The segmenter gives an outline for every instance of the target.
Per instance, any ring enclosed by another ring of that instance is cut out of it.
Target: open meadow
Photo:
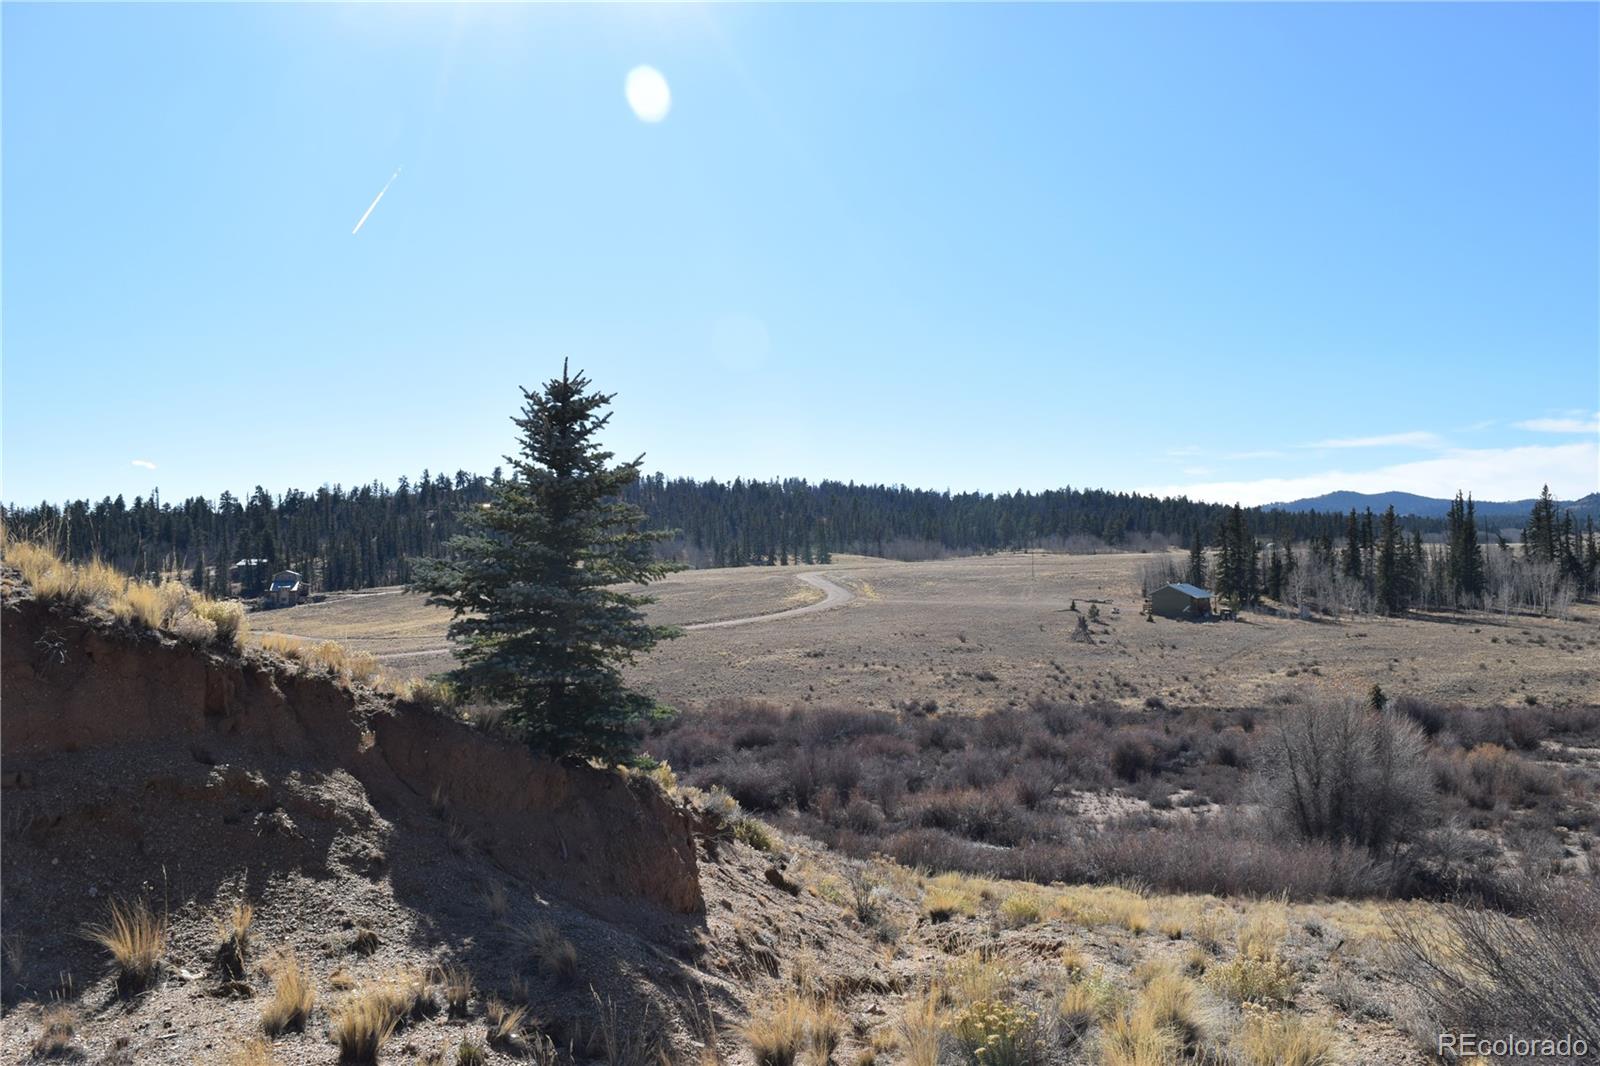
[[[1289,618],[1269,610],[1247,611],[1236,622],[1147,621],[1141,611],[1141,571],[1153,557],[1138,553],[1084,555],[1010,553],[909,563],[842,555],[827,567],[699,569],[676,574],[653,586],[652,621],[685,627],[779,613],[810,605],[828,608],[734,625],[690,629],[633,665],[629,678],[663,702],[689,710],[727,697],[880,708],[932,702],[945,711],[982,711],[1043,698],[1142,706],[1148,701],[1221,707],[1258,705],[1295,690],[1363,694],[1376,682],[1388,691],[1444,702],[1483,705],[1590,703],[1600,697],[1600,608],[1578,604],[1567,620],[1469,611],[1404,617]],[[445,612],[392,588],[254,615],[254,629],[319,640],[331,639],[378,657],[386,674],[420,676],[449,669]],[[817,574],[851,594],[847,602],[821,606],[824,592],[797,579],[800,572]],[[1079,617],[1094,608],[1090,644],[1072,639]]]

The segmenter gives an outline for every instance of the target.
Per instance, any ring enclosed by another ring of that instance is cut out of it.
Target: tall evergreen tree
[[[1198,527],[1194,531],[1185,577],[1185,582],[1204,589],[1207,577],[1205,552]]]
[[[1349,513],[1345,537],[1345,544],[1343,552],[1343,572],[1345,576],[1355,580],[1362,580],[1361,534],[1356,511],[1352,508]]]
[[[494,486],[489,504],[470,517],[470,531],[449,542],[450,558],[417,562],[415,588],[428,594],[428,603],[452,609],[449,631],[460,664],[446,676],[464,693],[506,706],[506,720],[533,749],[552,756],[623,760],[634,747],[633,727],[651,708],[650,698],[623,686],[620,667],[675,631],[645,623],[642,610],[651,598],[617,587],[654,581],[677,567],[656,560],[654,545],[670,533],[644,531],[645,512],[618,497],[638,479],[643,457],[616,466],[595,439],[611,418],[600,414],[613,397],[589,390],[589,380],[564,368],[538,392],[523,391],[525,406],[514,422],[520,432],[519,455],[506,457],[513,475]]]
[[[1377,542],[1375,566],[1375,592],[1378,603],[1385,612],[1391,614],[1399,613],[1405,609],[1406,601],[1401,563],[1401,550],[1394,508],[1391,504],[1385,511],[1381,519]]]
[[[1556,543],[1557,533],[1557,524],[1555,502],[1546,483],[1534,506],[1524,533],[1525,550],[1529,556],[1546,561],[1555,561],[1557,557]]]

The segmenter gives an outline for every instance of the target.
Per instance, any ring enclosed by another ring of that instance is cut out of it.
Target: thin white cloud
[[[1366,470],[1332,470],[1300,476],[1166,485],[1143,488],[1143,492],[1161,495],[1184,495],[1197,500],[1252,505],[1291,501],[1337,491],[1372,493],[1399,491],[1432,497],[1451,497],[1460,489],[1484,500],[1513,500],[1534,497],[1546,483],[1558,499],[1573,499],[1600,490],[1600,440],[1556,445],[1537,445],[1492,449],[1451,449],[1435,457]]]
[[[150,470],[157,470],[157,464],[149,460],[136,458],[131,461],[131,466],[139,467]]]
[[[398,167],[381,189],[352,230],[352,235],[356,235],[362,228],[400,172],[402,168]]]
[[[1308,448],[1329,448],[1340,449],[1386,447],[1418,447],[1429,448],[1441,446],[1442,440],[1437,434],[1425,431],[1411,431],[1398,433],[1365,437],[1327,439],[1302,446]]]
[[[1285,453],[1275,449],[1264,449],[1223,453],[1222,458],[1229,460],[1255,460],[1279,458],[1284,457]]]
[[[1591,434],[1600,433],[1600,412],[1591,417],[1541,418],[1527,420],[1515,423],[1516,428],[1535,432],[1559,434]]]

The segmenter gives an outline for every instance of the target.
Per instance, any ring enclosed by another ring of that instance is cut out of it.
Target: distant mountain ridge
[[[1336,491],[1313,497],[1267,505],[1266,510],[1275,509],[1290,512],[1346,512],[1353,508],[1359,512],[1371,508],[1376,514],[1393,505],[1397,515],[1431,518],[1447,516],[1452,499],[1427,497],[1403,492],[1393,492],[1369,494],[1347,491]],[[1536,499],[1529,498],[1515,501],[1474,501],[1477,517],[1526,520]],[[1557,501],[1558,512],[1572,511],[1578,519],[1592,515],[1600,519],[1600,491],[1572,501]]]

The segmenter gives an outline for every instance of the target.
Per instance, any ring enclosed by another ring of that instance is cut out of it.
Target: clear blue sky
[[[1069,485],[1166,490],[1254,503],[1341,488],[1525,497],[1546,481],[1564,498],[1600,489],[1600,9],[1593,5],[339,7],[294,5],[28,6],[3,7],[3,499],[24,502],[83,495],[274,490],[493,466],[510,445],[517,386],[547,379],[566,356],[617,397],[611,445],[673,475],[827,477],[987,491]],[[640,64],[658,68],[672,90],[665,119],[643,122],[624,98],[624,77]],[[351,231],[395,169],[402,169],[357,234]]]

